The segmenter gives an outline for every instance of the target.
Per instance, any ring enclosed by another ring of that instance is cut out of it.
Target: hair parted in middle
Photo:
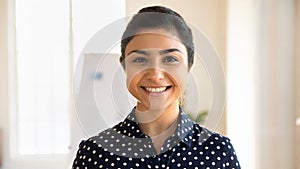
[[[149,6],[151,7],[146,7],[142,9],[134,16],[128,24],[123,34],[121,42],[121,54],[120,61],[125,68],[124,58],[125,60],[125,50],[127,45],[135,36],[139,34],[139,32],[143,30],[156,29],[164,29],[167,31],[169,31],[177,37],[186,48],[188,56],[188,68],[192,67],[194,60],[194,47],[193,38],[191,30],[188,26],[184,20],[179,14],[172,10],[168,8],[161,6]]]

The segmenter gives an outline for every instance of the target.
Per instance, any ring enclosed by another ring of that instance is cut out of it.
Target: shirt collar
[[[190,139],[192,133],[191,131],[193,130],[193,126],[195,122],[191,121],[182,109],[180,106],[179,111],[179,120],[175,133],[172,135],[180,139],[180,141],[187,145],[187,146],[191,146],[192,144],[192,139]],[[129,115],[127,117],[124,122],[125,123],[130,123],[133,125],[135,125],[136,130],[131,132],[135,133],[132,135],[139,138],[146,137],[147,137],[141,130],[138,125],[138,122],[135,115],[135,108],[133,108],[133,109]]]

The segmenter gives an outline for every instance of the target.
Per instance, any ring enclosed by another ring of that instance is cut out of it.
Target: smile
[[[172,87],[170,86],[166,86],[164,87],[142,87],[143,89],[149,92],[154,93],[160,93],[165,91],[169,89],[170,88]]]

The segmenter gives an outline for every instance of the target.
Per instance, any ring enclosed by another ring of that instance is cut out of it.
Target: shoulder
[[[116,134],[113,134],[116,132],[111,128],[108,129],[103,131],[98,134],[87,139],[81,141],[78,148],[78,152],[80,153],[95,154],[100,153],[97,151],[103,151],[103,148],[101,144],[111,142],[107,140],[110,139],[112,140]]]
[[[198,138],[198,144],[201,148],[201,149],[205,158],[214,158],[211,160],[214,160],[222,163],[224,167],[231,167],[238,168],[240,167],[236,153],[230,139],[226,136],[220,134],[209,130],[196,124],[195,128],[199,128],[199,133],[197,134]]]
[[[98,164],[102,163],[101,158],[97,158],[99,155],[99,150],[100,150],[97,145],[92,139],[87,139],[89,140],[84,140],[80,142],[79,147],[77,151],[76,157],[73,162],[72,168],[81,168],[86,167],[91,168]]]
[[[197,140],[199,144],[204,146],[208,146],[212,149],[221,150],[228,149],[232,149],[233,147],[231,143],[231,141],[228,137],[212,131],[199,125],[200,124],[194,124],[194,128],[196,131],[194,132],[196,136]]]

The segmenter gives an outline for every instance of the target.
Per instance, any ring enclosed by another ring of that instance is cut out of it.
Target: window
[[[16,135],[14,136],[16,144],[16,153],[20,155],[55,154],[67,154],[70,143],[69,96],[70,87],[69,62],[69,0],[53,0],[49,1],[31,0],[15,0],[16,47],[17,53],[15,57],[16,69],[15,74],[17,83],[16,88],[17,99],[15,100],[17,107],[15,114],[17,127],[15,126]]]
[[[0,63],[0,67],[6,66],[8,67],[8,86],[3,86],[3,90],[8,91],[9,98],[4,94],[8,101],[8,108],[3,110],[3,119],[1,113],[1,121],[8,120],[3,125],[8,137],[4,137],[4,155],[3,168],[22,168],[26,169],[35,168],[69,168],[75,154],[72,150],[78,148],[78,142],[85,136],[80,127],[79,123],[76,119],[76,113],[72,113],[72,107],[70,98],[73,74],[72,70],[75,66],[79,54],[87,40],[97,31],[111,22],[125,16],[125,2],[113,1],[102,1],[94,0],[87,2],[76,0],[57,0],[47,1],[29,0],[25,1],[19,0],[5,0],[2,7],[7,10],[7,16],[3,26],[7,26],[7,31],[3,29],[8,38],[0,37],[3,41],[7,42],[7,56],[4,51],[5,58],[10,62],[8,66],[3,62]]]

